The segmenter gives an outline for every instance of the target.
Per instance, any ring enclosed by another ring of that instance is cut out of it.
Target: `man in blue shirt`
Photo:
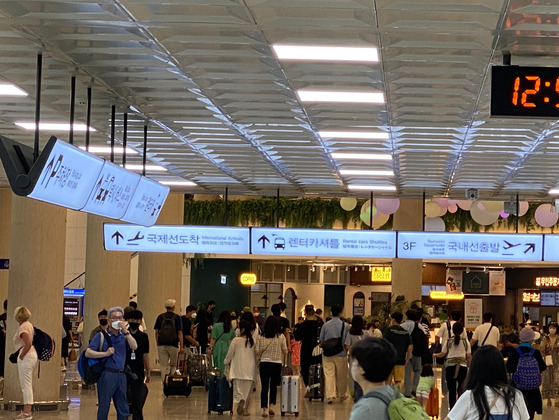
[[[110,406],[111,398],[113,400],[117,414],[117,420],[127,420],[129,415],[129,409],[126,395],[127,389],[127,380],[124,372],[127,347],[133,350],[137,350],[137,343],[128,330],[128,326],[124,321],[123,315],[124,311],[121,307],[112,307],[108,312],[109,326],[106,333],[110,339],[112,346],[110,348],[105,335],[103,338],[103,343],[101,347],[101,332],[95,335],[86,350],[85,356],[94,359],[106,358],[100,362],[105,364],[97,385],[98,403],[97,420],[107,420]]]
[[[319,340],[321,344],[330,339],[341,339],[342,347],[340,352],[334,355],[326,356],[323,348],[323,368],[325,380],[325,388],[327,403],[331,404],[337,397],[339,401],[343,401],[348,397],[347,393],[348,381],[348,369],[347,354],[343,344],[345,342],[349,328],[341,318],[343,307],[338,305],[333,305],[331,311],[333,318],[324,324],[320,332]]]

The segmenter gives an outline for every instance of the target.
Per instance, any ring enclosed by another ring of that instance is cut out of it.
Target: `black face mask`
[[[129,326],[130,329],[135,331],[138,330],[140,323],[135,322],[131,322],[130,321]]]
[[[108,324],[108,319],[100,319],[99,322],[100,325],[103,326],[107,326]]]

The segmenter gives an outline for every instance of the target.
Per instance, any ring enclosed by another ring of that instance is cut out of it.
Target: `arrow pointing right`
[[[119,232],[117,231],[110,237],[114,239],[116,238],[116,244],[119,245],[119,240],[124,238],[122,234]]]
[[[257,241],[262,243],[262,248],[265,249],[266,242],[268,242],[269,244],[270,240],[264,235],[263,235],[258,239],[259,240]]]
[[[535,243],[528,243],[524,245],[528,246],[527,247],[524,251],[525,254],[529,252],[531,250],[533,254],[535,251]]]

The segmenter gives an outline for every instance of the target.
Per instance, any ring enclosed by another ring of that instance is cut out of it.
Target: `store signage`
[[[448,293],[444,291],[433,290],[429,292],[429,297],[432,299],[441,300],[460,300],[464,299],[464,294],[462,293]]]
[[[311,229],[256,228],[255,228],[251,228],[251,253],[259,255],[290,256],[323,256],[346,257],[367,257],[394,258],[396,246],[396,232],[392,231],[329,230]]]
[[[32,191],[28,196],[35,199],[76,210],[81,210],[86,204],[104,164],[104,160],[81,150],[61,140],[57,140],[51,151]]]
[[[391,282],[392,267],[371,267],[371,281],[374,282]]]
[[[559,278],[557,277],[537,277],[535,280],[535,285],[538,287],[558,287],[559,285]]]
[[[464,310],[465,314],[464,318],[465,324],[465,328],[469,329],[473,329],[482,324],[483,304],[483,299],[464,299]]]
[[[130,201],[130,204],[121,220],[131,223],[146,226],[151,226],[156,222],[164,203],[170,191],[169,187],[144,177],[141,177],[137,187]]]
[[[499,261],[505,260],[512,261],[542,261],[542,249],[543,235],[533,234],[502,234],[480,233],[455,233],[451,232],[445,233],[423,232],[398,232],[398,245],[397,254],[398,258],[405,258],[431,260],[457,261],[464,260]]]
[[[104,244],[105,250],[118,251],[127,251],[199,253],[226,254],[249,254],[249,228],[227,227],[175,226],[158,225],[149,227],[119,224],[104,224]]]
[[[252,273],[242,273],[240,277],[240,282],[242,285],[246,285],[251,286],[255,284],[257,280],[257,278],[256,274]]]
[[[540,290],[528,290],[524,289],[522,297],[524,306],[528,306],[532,305],[535,306],[539,306],[541,302],[541,294]]]
[[[83,297],[85,294],[85,289],[64,289],[63,292],[63,296],[66,297]]]

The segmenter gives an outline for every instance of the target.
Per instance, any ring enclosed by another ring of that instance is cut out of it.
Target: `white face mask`
[[[116,330],[120,329],[119,325],[120,321],[113,321],[111,324],[111,325],[113,329],[118,329]]]
[[[558,331],[554,328],[550,328],[549,331],[550,334],[554,334]]]
[[[194,319],[197,317],[197,313],[195,311],[193,314],[192,312],[191,318]]]

